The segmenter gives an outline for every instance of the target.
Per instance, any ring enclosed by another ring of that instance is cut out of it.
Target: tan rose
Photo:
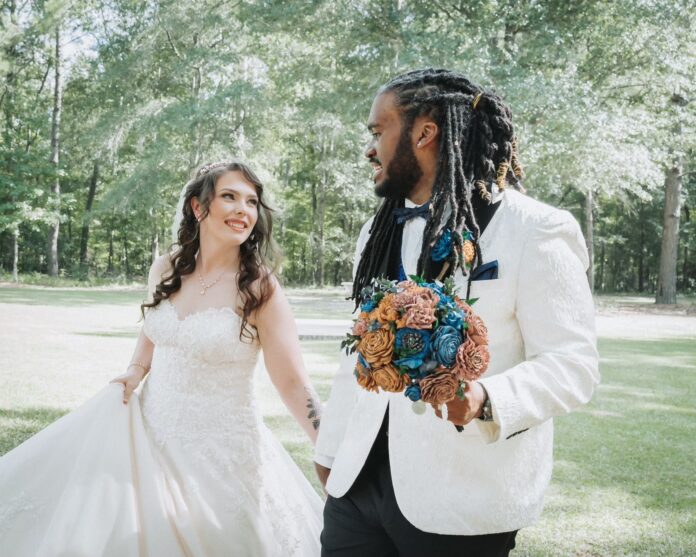
[[[374,331],[368,332],[363,336],[358,345],[358,350],[369,364],[374,368],[384,367],[390,363],[392,359],[394,340],[394,335],[389,328],[382,328]]]
[[[449,372],[443,372],[430,375],[420,380],[421,397],[424,402],[437,406],[444,404],[454,399],[460,382]]]
[[[480,317],[472,312],[469,312],[466,322],[468,326],[467,331],[467,335],[472,341],[478,345],[487,345],[488,343],[487,328]]]
[[[378,392],[378,386],[375,381],[371,371],[360,364],[359,360],[356,365],[356,375],[357,381],[360,386],[366,390],[373,392]]]
[[[352,335],[363,336],[368,330],[368,324],[365,320],[359,319],[354,323],[352,330]]]
[[[471,306],[456,296],[455,301],[456,305],[463,311],[464,311],[467,316],[471,314],[473,310],[472,310]]]
[[[409,381],[409,378],[407,374],[401,375],[394,366],[390,364],[381,368],[373,370],[372,375],[376,384],[385,391],[390,392],[402,392]]]
[[[464,259],[467,264],[471,264],[473,262],[475,255],[475,248],[473,242],[470,240],[465,240],[462,246],[462,252]]]
[[[372,312],[376,313],[376,320],[383,324],[385,324],[396,321],[399,317],[399,313],[395,303],[397,297],[391,293],[385,296],[380,302],[377,308]]]
[[[458,379],[471,381],[480,378],[487,369],[490,360],[490,356],[486,345],[478,345],[469,338],[458,348],[454,371]]]
[[[411,306],[396,322],[397,329],[407,327],[417,329],[431,329],[436,320],[435,309],[428,306]]]
[[[430,307],[434,310],[437,306],[439,302],[439,297],[431,289],[417,286],[395,295],[395,304],[397,308],[407,310],[413,307]]]

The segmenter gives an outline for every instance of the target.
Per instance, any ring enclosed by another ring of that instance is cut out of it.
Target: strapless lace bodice
[[[254,374],[259,352],[258,342],[239,337],[241,317],[229,308],[210,308],[180,319],[172,302],[166,300],[146,314],[144,330],[155,346],[151,368],[141,396],[143,417],[156,442],[160,445],[176,442],[203,458],[224,465],[220,460],[247,461],[256,456],[261,418],[253,393]],[[232,439],[237,450],[229,451]]]

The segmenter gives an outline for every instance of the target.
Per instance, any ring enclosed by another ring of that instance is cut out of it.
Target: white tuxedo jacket
[[[473,421],[459,434],[451,422],[437,418],[429,406],[425,415],[416,415],[411,408],[412,404],[402,393],[371,393],[359,388],[353,375],[356,355],[343,355],[322,420],[314,460],[332,469],[326,486],[329,494],[338,498],[347,492],[360,472],[383,420],[385,409],[389,408],[389,454],[394,491],[400,509],[409,522],[423,531],[453,535],[476,535],[515,530],[533,523],[540,513],[552,470],[553,417],[563,415],[589,401],[599,380],[593,304],[585,273],[588,263],[587,250],[578,225],[570,213],[547,206],[517,192],[506,190],[496,213],[480,238],[484,262],[498,260],[499,279],[472,282],[470,297],[479,299],[474,306],[489,330],[490,367],[481,380],[492,402],[494,422]],[[402,258],[407,274],[414,273],[418,253]],[[370,221],[363,227],[356,253],[360,255],[369,235]],[[466,283],[461,273],[456,278],[461,298],[466,295]]]

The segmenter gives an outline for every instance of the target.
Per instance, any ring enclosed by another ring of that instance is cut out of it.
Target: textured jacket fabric
[[[416,527],[427,532],[456,535],[477,535],[515,530],[532,524],[539,516],[552,471],[553,417],[564,415],[589,401],[599,380],[593,304],[585,273],[588,265],[587,249],[576,220],[566,211],[556,209],[514,191],[504,191],[500,207],[479,240],[485,262],[498,260],[498,279],[472,282],[470,298],[478,298],[473,310],[484,320],[489,332],[490,367],[481,380],[492,402],[494,422],[473,421],[460,434],[451,423],[437,417],[429,406],[424,416],[413,413],[411,402],[400,393],[370,393],[359,388],[353,375],[355,355],[343,356],[321,424],[315,455],[315,461],[332,469],[327,484],[327,492],[337,498],[347,493],[363,466],[388,406],[390,467],[397,503],[404,516]],[[423,225],[412,227],[404,243],[412,253],[404,253],[403,261],[407,274],[415,273]],[[362,228],[355,255],[360,256],[369,236],[370,221]],[[455,277],[461,298],[466,295],[466,280],[460,272]]]

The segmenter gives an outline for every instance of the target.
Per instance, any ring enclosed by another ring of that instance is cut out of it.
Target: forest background
[[[0,279],[53,284],[97,284],[142,281],[153,258],[169,247],[171,219],[179,192],[199,164],[233,156],[249,161],[268,184],[276,210],[276,236],[285,254],[282,276],[285,284],[325,286],[350,280],[354,247],[360,228],[377,206],[362,152],[368,136],[365,123],[374,92],[389,78],[405,70],[427,66],[448,67],[501,94],[513,110],[528,194],[573,213],[582,224],[593,263],[587,275],[596,292],[651,292],[659,303],[676,303],[676,294],[696,292],[695,135],[696,4],[693,0],[551,1],[523,0],[431,0],[243,1],[203,0],[194,3],[163,0],[2,0],[0,17]]]

